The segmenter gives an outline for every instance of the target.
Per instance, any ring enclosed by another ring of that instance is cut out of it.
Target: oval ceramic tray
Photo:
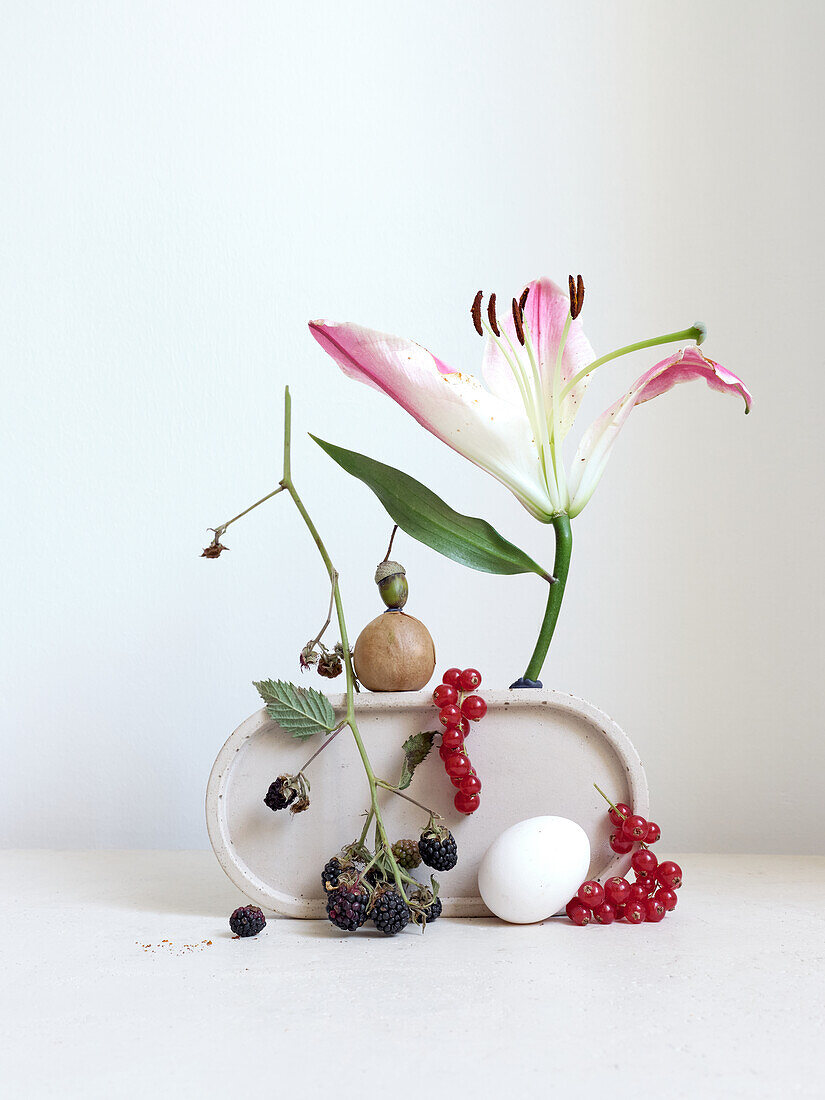
[[[480,809],[470,818],[459,814],[453,808],[454,791],[435,748],[417,770],[408,794],[442,814],[458,844],[459,862],[452,871],[438,875],[445,916],[489,916],[477,890],[477,867],[488,846],[505,828],[529,817],[554,814],[576,820],[590,837],[592,856],[590,877],[601,878],[628,870],[630,857],[615,856],[609,847],[609,824],[605,804],[592,785],[595,781],[614,801],[624,801],[645,817],[648,811],[648,785],[638,754],[617,724],[591,704],[551,689],[482,691],[489,707],[485,720],[473,724],[466,746],[483,784]],[[296,772],[321,742],[316,738],[300,743],[259,710],[238,726],[216,758],[207,788],[206,813],[210,841],[225,872],[244,894],[261,906],[290,917],[324,918],[325,899],[320,880],[321,867],[345,844],[358,838],[369,790],[352,736],[345,729],[310,767],[311,807],[303,814],[273,813],[262,802],[270,782],[280,774]],[[376,774],[394,783],[400,777],[403,741],[411,734],[438,726],[430,691],[411,693],[361,694],[356,703],[359,727]],[[390,792],[381,795],[382,815],[391,838],[417,837],[426,823],[426,814]],[[336,712],[343,713],[344,696],[332,696]]]

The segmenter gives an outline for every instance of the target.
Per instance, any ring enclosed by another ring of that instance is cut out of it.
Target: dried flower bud
[[[290,813],[294,815],[305,811],[310,806],[310,801],[308,797],[304,796],[293,803],[290,807]]]
[[[201,556],[207,558],[218,558],[223,551],[229,549],[229,548],[221,544],[217,537],[208,547],[204,548]]]
[[[309,668],[319,660],[319,656],[315,649],[316,641],[309,641],[302,650],[299,657],[299,665],[302,670]]]
[[[343,670],[342,658],[334,652],[324,652],[317,661],[317,670],[318,674],[326,678],[335,678],[341,674]]]

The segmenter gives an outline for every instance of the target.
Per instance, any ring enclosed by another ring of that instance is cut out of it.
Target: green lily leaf
[[[363,455],[326,442],[313,435],[315,442],[345,470],[371,488],[395,523],[410,536],[456,562],[483,572],[510,575],[532,572],[550,581],[552,576],[521,550],[501,536],[490,524],[480,518],[465,516],[455,511],[427,487],[401,471]]]

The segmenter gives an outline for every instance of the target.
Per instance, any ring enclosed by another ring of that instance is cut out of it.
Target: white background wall
[[[635,412],[593,502],[577,522],[570,588],[544,681],[592,700],[617,718],[640,749],[670,849],[823,852],[823,720],[822,340],[822,17],[812,3],[366,4],[44,2],[4,3],[0,63],[0,283],[2,543],[0,843],[21,846],[206,846],[201,797],[212,760],[228,732],[258,705],[252,678],[297,676],[296,655],[325,610],[326,583],[294,513],[278,499],[232,530],[219,563],[199,559],[206,531],[272,487],[280,476],[281,390],[288,380],[295,396],[297,477],[338,561],[353,628],[378,612],[371,576],[390,526],[370,494],[346,478],[302,434],[306,429],[406,468],[467,513],[482,514],[534,555],[550,559],[552,538],[498,485],[438,443],[382,396],[345,380],[306,333],[307,318],[351,319],[414,337],[463,370],[476,371],[481,350],[467,311],[479,286],[509,299],[529,277],[582,271],[588,287],[585,326],[597,351],[703,319],[711,330],[705,351],[744,377],[757,398],[753,414],[695,384]],[[474,663],[499,687],[521,672],[540,618],[541,582],[471,574],[404,538],[396,548],[411,574],[411,605],[435,633],[441,663]],[[612,365],[593,383],[584,421],[655,359],[651,353]]]

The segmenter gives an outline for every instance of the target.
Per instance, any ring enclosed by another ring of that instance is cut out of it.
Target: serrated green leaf
[[[267,680],[253,683],[265,703],[268,714],[284,729],[300,740],[304,740],[320,732],[331,732],[336,724],[334,711],[331,704],[325,695],[313,688],[304,688],[285,681]]]
[[[398,789],[403,790],[409,787],[416,767],[425,759],[431,750],[436,733],[432,731],[426,731],[411,736],[407,739],[402,747],[405,754],[401,777],[398,784]]]
[[[371,488],[395,523],[409,535],[447,557],[461,564],[484,572],[509,575],[532,572],[550,581],[551,575],[521,550],[502,536],[485,520],[460,514],[424,485],[401,471],[358,453],[345,449],[311,436],[320,447],[345,470]]]

